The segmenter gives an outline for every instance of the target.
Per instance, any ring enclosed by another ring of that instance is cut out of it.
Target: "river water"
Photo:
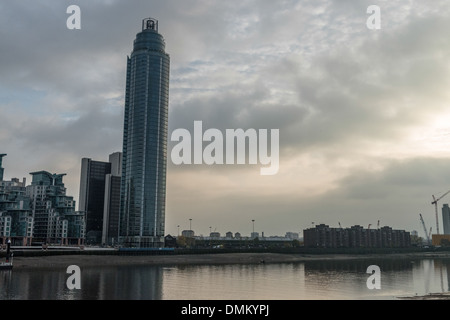
[[[407,260],[380,259],[374,260],[328,261],[243,265],[234,264],[226,265],[196,265],[167,267],[157,266],[143,266],[91,267],[82,268],[80,273],[81,289],[67,289],[67,280],[70,276],[65,268],[43,269],[17,269],[10,271],[0,271],[0,299],[27,300],[33,299],[62,300],[72,299],[83,300],[252,300],[322,300],[326,299],[341,300],[389,300],[404,296],[422,295],[430,293],[445,292],[449,290],[450,272],[450,259],[429,259]],[[377,265],[380,269],[380,289],[368,289],[367,280],[372,275],[366,272],[369,265]]]

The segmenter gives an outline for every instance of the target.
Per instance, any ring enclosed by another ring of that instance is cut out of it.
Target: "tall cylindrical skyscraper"
[[[169,82],[170,59],[165,50],[165,40],[158,31],[158,21],[151,18],[142,20],[142,31],[137,34],[131,56],[127,58],[127,69],[124,120],[121,192],[119,239],[124,246],[141,247],[159,247],[164,246],[165,216],[167,151]]]

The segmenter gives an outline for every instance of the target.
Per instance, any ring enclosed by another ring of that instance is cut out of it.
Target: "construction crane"
[[[341,223],[339,221],[338,223],[340,228],[342,229]]]
[[[442,199],[445,196],[450,193],[450,190],[448,191],[442,195],[437,199],[436,199],[434,195],[432,195],[433,199],[432,206],[434,203],[435,207],[436,225],[436,231],[438,235],[439,233],[439,228],[438,211],[438,204],[437,206],[438,201]]]
[[[380,227],[380,220],[378,220],[377,225],[377,229],[381,228]]]
[[[421,214],[419,214],[420,216],[420,220],[424,230],[425,234],[425,235],[427,239],[428,244],[430,244],[431,240],[430,242],[430,236],[427,231],[427,229],[424,222],[423,218]],[[431,234],[431,230],[430,228],[430,232]]]

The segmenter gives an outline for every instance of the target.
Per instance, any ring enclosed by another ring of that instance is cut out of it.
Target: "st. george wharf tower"
[[[165,52],[165,42],[163,37],[158,31],[158,21],[151,18],[142,20],[142,31],[137,34],[131,56],[127,57],[127,64],[123,142],[123,153],[120,208],[119,239],[122,245],[133,247],[164,247],[165,215],[168,120],[169,85],[170,56]]]

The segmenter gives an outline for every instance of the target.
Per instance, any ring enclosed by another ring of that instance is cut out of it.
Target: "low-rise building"
[[[26,195],[25,189],[26,179],[21,182],[16,178],[14,178],[10,181],[0,181],[0,244],[5,245],[7,240],[10,239],[12,245],[18,245],[25,246],[31,244],[33,227],[33,219],[31,213],[30,200]]]
[[[0,179],[0,244],[5,244],[7,240],[11,240],[11,245],[26,246],[38,243],[67,244],[83,244],[85,236],[85,216],[83,212],[76,212],[73,197],[66,195],[66,189],[62,180],[65,174],[51,174],[46,171],[32,172],[32,184],[27,186],[25,177],[22,181],[14,177],[11,181],[3,180],[4,170],[1,166],[1,161],[5,154],[0,154],[0,163],[1,172]]]
[[[305,247],[338,248],[384,248],[407,247],[411,246],[411,242],[410,233],[403,230],[394,230],[390,227],[386,226],[379,229],[366,229],[359,225],[356,225],[349,228],[333,228],[323,224],[319,224],[314,228],[304,229],[304,243]]]
[[[213,239],[220,239],[220,233],[218,232],[211,232],[210,234],[210,238]]]

